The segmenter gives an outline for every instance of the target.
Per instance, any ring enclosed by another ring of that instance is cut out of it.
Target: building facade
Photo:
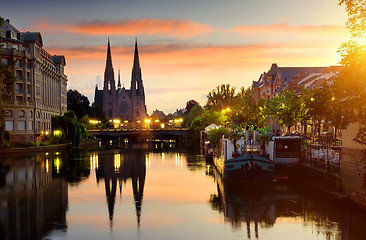
[[[26,142],[31,141],[35,141],[44,134],[51,134],[51,117],[55,115],[62,115],[67,109],[67,77],[64,73],[64,68],[66,65],[65,57],[61,55],[50,55],[43,47],[42,35],[38,32],[21,32],[11,25],[9,20],[5,20],[0,28],[0,32],[2,40],[0,48],[0,58],[3,63],[9,66],[16,76],[15,90],[10,101],[4,101],[5,119],[5,129],[10,133],[11,141]]]
[[[134,56],[131,80],[131,88],[126,90],[125,86],[121,88],[120,74],[118,74],[118,84],[116,89],[110,44],[108,39],[107,57],[104,78],[103,90],[99,90],[97,85],[95,91],[94,105],[98,105],[102,107],[103,111],[109,120],[118,119],[122,122],[136,123],[138,121],[142,123],[147,116],[147,112],[145,102],[145,95],[139,58],[137,42],[136,39],[135,45]]]
[[[273,63],[269,71],[262,73],[258,80],[259,81],[253,81],[252,86],[252,93],[253,101],[257,103],[261,98],[266,99],[266,100],[272,98],[279,89],[285,84],[290,81],[296,76],[305,76],[312,73],[322,73],[327,67],[278,67],[276,63]]]

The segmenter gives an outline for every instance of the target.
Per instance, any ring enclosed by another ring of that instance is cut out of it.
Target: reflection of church
[[[127,179],[131,179],[135,204],[136,215],[137,219],[138,226],[140,226],[141,209],[142,205],[144,187],[145,181],[146,171],[145,154],[140,151],[132,154],[108,153],[99,155],[99,159],[102,163],[96,171],[97,183],[104,177],[106,195],[111,226],[112,228],[116,194],[118,186],[120,195],[122,196],[122,182],[126,183]]]
[[[116,89],[115,79],[109,40],[108,43],[107,56],[104,77],[104,85],[102,90],[98,90],[98,86],[96,86],[95,93],[95,100],[94,104],[102,108],[108,119],[112,119],[117,118],[124,121],[134,122],[144,120],[147,116],[147,112],[145,102],[145,95],[139,59],[138,49],[136,40],[135,44],[134,57],[131,80],[131,89],[125,89],[125,87],[121,87],[120,75],[118,75],[118,84]]]

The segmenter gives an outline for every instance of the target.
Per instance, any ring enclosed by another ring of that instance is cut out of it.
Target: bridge
[[[187,138],[188,132],[187,128],[156,128],[158,129],[150,128],[116,128],[112,129],[88,129],[89,134],[93,135],[97,138],[101,140],[102,145],[114,145],[116,146],[122,143],[138,143],[150,141],[166,141],[178,143],[185,143]]]

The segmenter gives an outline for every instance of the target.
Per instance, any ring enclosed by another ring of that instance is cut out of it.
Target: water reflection
[[[261,224],[262,227],[268,228],[273,226],[276,220],[275,201],[274,188],[273,184],[247,183],[238,183],[232,182],[228,183],[224,183],[215,168],[212,170],[217,184],[217,194],[212,194],[210,198],[210,202],[213,208],[223,213],[225,217],[225,221],[230,222],[234,228],[241,228],[243,222],[246,225],[247,237],[251,238],[254,227],[254,235],[257,239],[259,237],[258,224]]]
[[[253,233],[255,238],[260,238],[260,229],[276,228],[282,225],[286,225],[288,233],[299,231],[298,226],[303,226],[303,231],[310,228],[311,232],[310,239],[316,239],[322,235],[321,239],[340,239],[344,240],[357,239],[365,239],[366,235],[366,230],[362,228],[366,223],[365,213],[356,208],[336,201],[329,196],[300,184],[294,180],[291,182],[279,182],[268,184],[264,184],[224,183],[213,166],[208,166],[205,174],[212,175],[217,185],[217,194],[211,194],[209,202],[212,208],[220,212],[224,215],[226,222],[230,222],[234,229],[241,229],[244,224],[247,238],[248,239],[253,238]],[[308,239],[310,238],[298,238],[301,239]]]
[[[101,179],[104,179],[105,185],[105,192],[107,201],[109,218],[110,220],[110,228],[113,228],[113,222],[114,208],[118,183],[120,197],[122,194],[122,183],[126,183],[128,179],[131,179],[134,198],[137,223],[138,227],[140,227],[141,211],[145,181],[146,171],[146,162],[149,162],[149,154],[143,151],[137,151],[132,154],[117,152],[106,152],[100,152],[99,155],[93,155],[93,159],[98,159],[96,160],[102,164],[99,166],[95,166],[96,176],[97,182],[99,183]]]
[[[52,178],[52,171],[50,171],[52,163],[52,156],[39,155],[28,157],[6,158],[0,158],[0,239],[39,239],[46,233],[53,229],[66,229],[66,211],[68,203],[68,187],[66,181],[61,178]]]

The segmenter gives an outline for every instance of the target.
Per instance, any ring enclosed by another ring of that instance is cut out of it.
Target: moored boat
[[[224,181],[237,180],[250,182],[251,181],[274,181],[274,171],[275,169],[273,161],[260,155],[262,151],[261,145],[251,141],[244,140],[243,138],[234,142],[229,139],[224,138],[220,140],[219,150],[217,154],[214,158],[214,163]]]

